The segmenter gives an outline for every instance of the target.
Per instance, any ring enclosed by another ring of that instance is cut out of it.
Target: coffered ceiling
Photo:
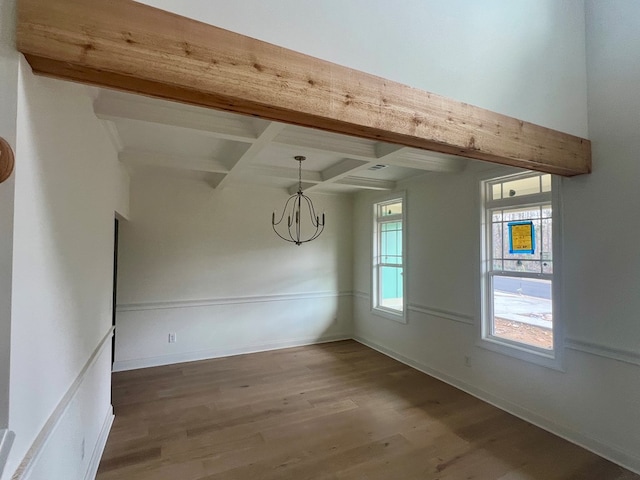
[[[460,172],[466,167],[468,160],[458,157],[333,133],[246,116],[103,89],[99,89],[94,104],[95,115],[104,122],[119,152],[119,160],[130,168],[143,173],[152,168],[169,174],[202,178],[214,188],[224,188],[243,183],[257,184],[286,189],[292,192],[297,188],[298,165],[293,156],[302,155],[308,158],[303,164],[303,188],[307,191],[330,193],[350,193],[365,190],[393,190],[398,181],[427,172]]]

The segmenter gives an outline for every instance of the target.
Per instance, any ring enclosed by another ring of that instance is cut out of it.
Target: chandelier
[[[299,162],[298,174],[299,180],[297,193],[290,196],[286,202],[280,219],[276,222],[276,212],[274,211],[272,215],[272,226],[275,233],[284,240],[299,245],[316,239],[323,231],[325,224],[325,214],[322,212],[322,220],[316,213],[311,199],[302,192],[302,171],[301,166],[306,157],[302,156],[295,156],[294,159]],[[287,215],[286,228],[284,222],[285,215]]]

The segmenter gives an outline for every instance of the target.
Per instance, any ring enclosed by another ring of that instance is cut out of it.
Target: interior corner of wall
[[[122,163],[117,162],[117,167],[118,171],[117,178],[118,185],[117,192],[118,192],[116,200],[115,211],[119,217],[125,220],[130,220],[130,195],[131,179],[128,171]]]

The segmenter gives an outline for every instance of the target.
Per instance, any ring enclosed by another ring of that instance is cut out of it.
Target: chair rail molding
[[[348,291],[338,292],[322,291],[324,292],[314,292],[283,294],[277,294],[246,296],[213,298],[207,299],[166,301],[135,303],[121,304],[116,307],[116,312],[119,312],[187,308],[226,305],[231,305],[259,303],[289,301],[344,297],[351,296],[352,292]]]
[[[573,338],[565,338],[565,348],[585,353],[638,366],[640,366],[640,353],[624,349],[616,348],[593,342],[586,341]]]
[[[7,429],[0,429],[0,476],[2,476],[3,471],[7,461],[11,447],[13,443],[15,437],[15,433]]]

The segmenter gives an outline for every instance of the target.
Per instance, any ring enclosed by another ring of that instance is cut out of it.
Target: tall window
[[[404,225],[403,208],[404,198],[396,198],[374,204],[374,231],[373,254],[373,308],[379,312],[400,319],[404,319],[404,264],[403,229]]]
[[[484,181],[484,231],[485,245],[484,264],[482,338],[514,350],[526,351],[544,357],[553,358],[555,354],[554,344],[555,327],[553,301],[554,264],[553,245],[553,217],[552,180],[550,175],[528,173]]]

